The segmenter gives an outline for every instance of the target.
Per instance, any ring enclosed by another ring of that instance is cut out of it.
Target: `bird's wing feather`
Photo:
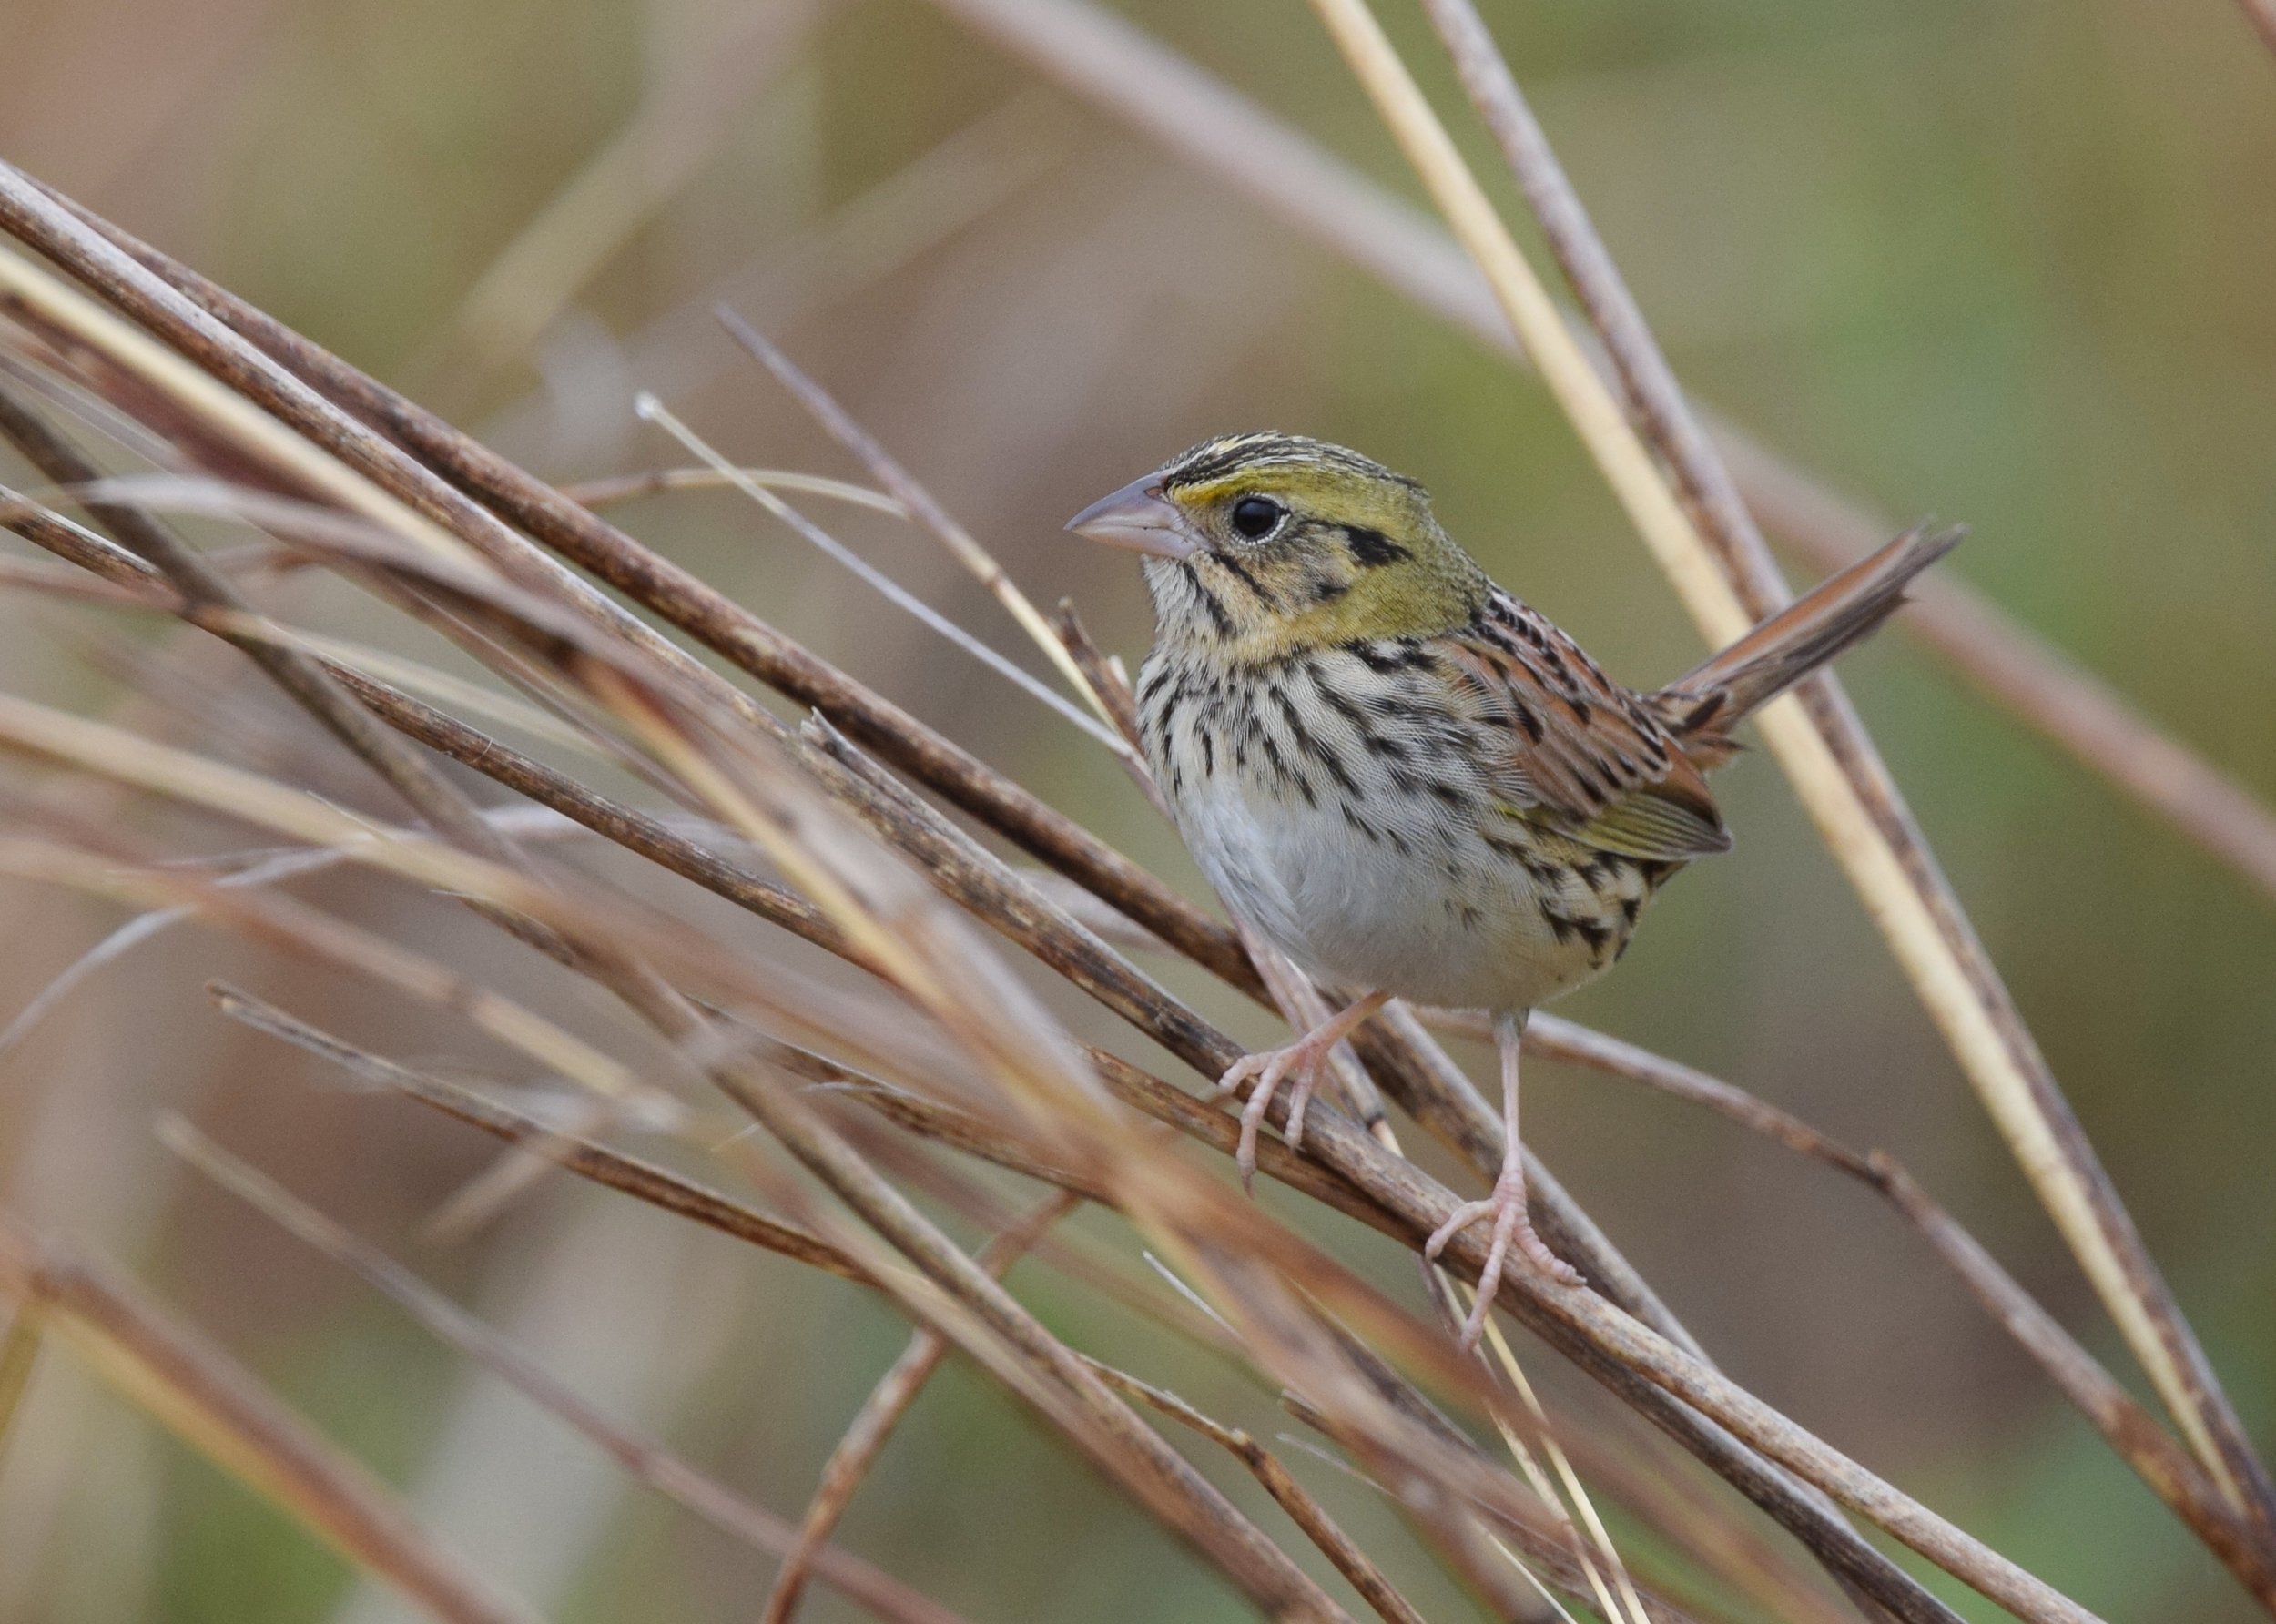
[[[1448,657],[1479,718],[1494,725],[1505,747],[1497,754],[1497,788],[1511,814],[1601,850],[1649,860],[1678,860],[1727,850],[1731,843],[1702,772],[1641,697],[1610,680],[1570,637],[1508,594],[1497,590],[1472,624],[1433,643]]]

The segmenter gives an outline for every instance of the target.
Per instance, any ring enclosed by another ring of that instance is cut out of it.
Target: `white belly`
[[[1310,807],[1225,775],[1193,788],[1180,807],[1179,826],[1197,862],[1226,903],[1311,974],[1350,990],[1381,989],[1417,1001],[1470,1008],[1529,1008],[1589,979],[1599,969],[1585,941],[1553,932],[1525,869],[1489,850],[1481,837],[1419,821],[1404,828],[1384,819],[1382,838],[1369,839],[1350,827],[1333,807]]]

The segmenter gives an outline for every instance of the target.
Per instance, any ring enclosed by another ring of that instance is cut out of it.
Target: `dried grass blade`
[[[1764,711],[1761,727],[1830,846],[2136,1355],[2199,1454],[2237,1502],[2276,1519],[2276,1494],[2145,1248],[1864,734],[1844,708],[1813,716],[1783,701]],[[1486,272],[1527,350],[1712,645],[1734,641],[1757,617],[1689,518],[1396,53],[1365,0],[1316,0],[1313,3],[1461,239]],[[1821,700],[1838,708],[1837,695],[1821,684]]]
[[[825,1464],[815,1493],[797,1528],[795,1541],[785,1556],[762,1611],[760,1624],[787,1624],[794,1617],[808,1570],[890,1436],[948,1352],[948,1343],[930,1328],[921,1328],[880,1380]],[[1063,1193],[1050,1198],[982,1249],[980,1265],[998,1281],[1052,1225],[1081,1203],[1081,1197]]]
[[[1060,636],[999,563],[858,421],[779,349],[730,307],[721,305],[715,313],[728,333],[767,369],[833,438],[864,462],[879,482],[896,499],[905,514],[933,537],[991,593],[1114,735],[1113,748],[1128,758],[1134,755],[1114,715]]]
[[[598,479],[561,486],[562,495],[594,511],[669,492],[737,489],[737,478],[706,466],[687,466]],[[733,473],[767,488],[822,496],[906,520],[909,518],[908,508],[887,493],[832,478],[787,470],[741,466]]]
[[[1177,1396],[1093,1358],[1085,1362],[1111,1385],[1212,1440],[1240,1461],[1387,1624],[1425,1624],[1420,1615],[1307,1489],[1247,1431],[1215,1421]]]
[[[484,1325],[391,1259],[295,1197],[265,1175],[227,1152],[178,1115],[167,1114],[157,1123],[161,1142],[202,1173],[393,1302],[437,1338],[495,1375],[603,1450],[628,1474],[720,1529],[760,1549],[780,1557],[796,1544],[795,1531],[786,1520],[743,1497],[652,1440],[637,1436],[608,1419]],[[900,1624],[961,1624],[958,1615],[863,1560],[832,1547],[809,1553],[816,1574],[880,1618]]]
[[[733,486],[887,600],[962,652],[1120,754],[1129,749],[1119,736],[1065,700],[1005,656],[860,557],[767,487],[749,478],[706,442],[652,395],[643,393],[635,403],[639,416],[661,427]]]
[[[809,1232],[781,1223],[659,1166],[583,1139],[572,1139],[557,1163],[572,1172],[729,1236],[859,1284],[874,1284],[871,1275],[848,1254]],[[216,983],[208,989],[222,1014],[334,1064],[371,1086],[388,1088],[511,1144],[536,1142],[558,1132],[553,1127],[442,1079],[401,1065],[331,1035],[250,994]]]
[[[270,468],[298,487],[313,490],[441,558],[463,563],[470,554],[443,531],[266,413],[209,374],[59,280],[9,247],[0,247],[0,307],[45,328],[59,330],[136,379],[164,391],[178,410],[257,465]],[[0,227],[45,249],[55,240],[38,226],[52,207],[24,173],[0,162]],[[173,316],[194,326],[213,320],[170,289],[152,290],[171,298]],[[104,249],[137,274],[140,269],[107,244],[87,244],[98,256]]]
[[[8,1221],[0,1226],[0,1292],[38,1308],[49,1328],[123,1396],[343,1556],[447,1624],[535,1624],[536,1614],[474,1573],[412,1521],[391,1493],[285,1407],[223,1352],[147,1302],[137,1289]]]
[[[0,1460],[5,1460],[6,1445],[36,1367],[46,1333],[36,1297],[20,1300],[0,1342]]]

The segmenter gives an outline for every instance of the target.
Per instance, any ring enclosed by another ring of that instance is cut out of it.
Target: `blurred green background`
[[[1266,424],[1344,440],[1428,482],[1449,527],[1499,577],[1639,685],[1689,666],[1696,639],[1553,407],[1532,381],[911,0],[520,0],[293,5],[247,0],[0,0],[0,152],[561,480],[682,461],[628,406],[646,386],[737,457],[848,476],[852,470],[709,321],[724,295],[835,390],[1047,604],[1071,593],[1104,644],[1135,660],[1148,634],[1135,569],[1062,537],[1063,516],[1205,432]],[[2228,0],[1490,1],[1484,8],[1687,385],[1773,445],[1884,512],[1966,519],[1975,536],[1949,565],[2262,797],[2276,796],[2276,66]],[[451,1288],[587,1393],[789,1516],[904,1329],[860,1294],[594,1192],[549,1185],[476,1243],[425,1246],[418,1223],[489,1152],[403,1105],[307,1088],[308,1068],[214,1018],[198,989],[225,974],[405,1056],[495,1064],[479,1041],[213,935],[177,934],[107,971],[0,1065],[0,1148],[12,1203],[125,1260],[392,1481],[473,1558],[561,1620],[744,1618],[769,1568],[651,1497],[319,1261],[179,1173],[148,1138],[150,1111],[174,1104]],[[2276,905],[1997,711],[1897,633],[1844,672],[2117,1182],[2264,1447],[2276,1447]],[[2246,1619],[2241,1595],[1907,1234],[1864,1193],[1718,1122],[1614,1082],[1535,1067],[1528,1135],[1738,1379],[2111,1619]],[[1892,1150],[2116,1369],[2124,1353],[1771,761],[1758,755],[1722,780],[1739,850],[1674,885],[1621,972],[1560,1010],[1732,1078],[1855,1143]],[[56,1357],[45,1364],[0,1471],[0,1620],[374,1621],[405,1615]],[[984,1383],[952,1365],[857,1500],[845,1541],[980,1619],[1229,1619],[1240,1603]],[[1153,865],[1197,886],[1174,838],[1094,746],[914,628],[737,499],[686,494],[628,509],[627,524]],[[1119,9],[1405,194],[1405,171],[1300,0],[1132,0]],[[1270,1436],[1271,1397],[1031,1265],[1014,1277],[1058,1326]],[[92,904],[0,890],[0,1021],[117,919]],[[985,596],[910,532],[832,509],[839,533],[1018,658],[1031,655]],[[0,677],[19,691],[103,703],[74,654],[84,623],[0,604]],[[1363,1490],[1308,1473],[1436,1617],[1471,1617]],[[327,881],[320,894],[448,951],[480,952],[478,928],[373,888]],[[1450,113],[1459,102],[1411,6],[1383,12]],[[1317,1231],[1411,1297],[1405,1264],[1325,1222]],[[316,592],[308,618],[378,637],[378,617]],[[1186,978],[1177,984],[1255,1040],[1270,1027]],[[807,1617],[858,1616],[818,1590]]]

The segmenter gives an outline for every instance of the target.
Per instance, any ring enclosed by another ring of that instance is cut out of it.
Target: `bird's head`
[[[1276,432],[1254,432],[1208,440],[1082,512],[1066,527],[1089,538],[1143,553],[1161,634],[1228,645],[1231,655],[1269,657],[1288,648],[1442,631],[1466,623],[1491,587],[1483,573],[1439,528],[1421,485],[1339,445]]]

